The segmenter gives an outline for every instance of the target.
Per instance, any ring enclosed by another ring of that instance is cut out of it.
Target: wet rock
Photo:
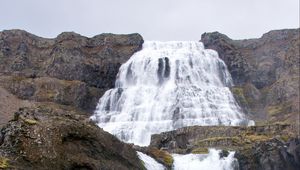
[[[300,151],[299,138],[294,138],[287,142],[284,142],[275,138],[264,142],[260,142],[256,144],[250,148],[248,148],[241,150],[236,153],[236,157],[238,158],[239,164],[240,169],[245,170],[251,169],[266,170],[278,170],[282,169],[295,170],[300,167],[299,161]],[[290,149],[294,146],[295,148]]]

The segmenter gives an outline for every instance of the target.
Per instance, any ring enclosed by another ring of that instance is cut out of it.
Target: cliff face
[[[123,35],[103,34],[90,38],[84,37],[74,33],[63,33],[53,39],[41,38],[21,30],[0,31],[0,125],[2,129],[0,135],[0,168],[17,169],[138,169],[144,168],[132,146],[121,142],[115,137],[89,122],[88,119],[94,110],[99,99],[106,90],[113,87],[120,65],[143,46],[143,38],[138,34]]]
[[[95,108],[98,100],[106,90],[113,87],[120,65],[128,59],[131,55],[142,47],[143,41],[142,37],[138,34],[123,35],[103,34],[90,38],[84,37],[72,32],[59,34],[56,39],[49,39],[41,38],[21,30],[0,31],[0,86],[16,96],[20,99],[41,102],[53,102],[65,105],[71,105],[91,113]]]
[[[210,33],[206,33],[201,36],[201,41],[204,43],[205,47],[218,51],[220,57],[225,61],[236,85],[231,89],[236,98],[246,113],[248,113],[251,117],[257,121],[280,122],[299,123],[299,61],[299,50],[300,46],[299,29],[291,29],[289,30],[281,30],[271,31],[265,34],[260,38],[256,39],[240,40],[233,40],[222,34],[217,32]]]

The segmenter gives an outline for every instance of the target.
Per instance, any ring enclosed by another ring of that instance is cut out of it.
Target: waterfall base
[[[174,170],[198,170],[203,169],[224,170],[234,170],[238,169],[238,165],[237,161],[234,157],[234,152],[230,152],[228,156],[226,157],[220,158],[220,150],[210,149],[208,154],[190,154],[184,155],[174,154],[172,155],[174,159]]]

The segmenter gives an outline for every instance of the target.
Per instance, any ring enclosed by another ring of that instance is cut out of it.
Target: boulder
[[[133,150],[131,145],[122,142],[112,135],[104,131],[89,121],[86,117],[85,113],[79,112],[66,106],[48,103],[29,108],[22,108],[14,114],[14,119],[9,122],[1,131],[0,136],[0,158],[5,159],[8,169],[96,169],[144,169],[142,162],[138,158],[137,153]]]

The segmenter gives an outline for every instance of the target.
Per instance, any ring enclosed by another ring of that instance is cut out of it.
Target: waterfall
[[[145,168],[147,168],[147,170],[164,170],[165,168],[164,166],[159,163],[158,163],[151,157],[141,152],[137,152],[138,155],[141,160],[143,161]]]
[[[215,170],[233,170],[238,169],[238,163],[236,159],[234,157],[234,152],[230,152],[228,156],[226,157],[220,158],[220,150],[210,149],[208,154],[190,154],[184,155],[174,154],[172,155],[174,159],[174,170],[199,170],[203,169],[204,170],[208,169]]]
[[[133,143],[144,146],[150,143],[151,134],[155,134],[187,126],[200,125],[239,125],[248,122],[241,111],[234,98],[229,88],[232,84],[232,80],[225,64],[218,56],[216,51],[205,49],[201,42],[158,42],[150,41],[144,43],[142,50],[136,53],[125,63],[120,68],[114,88],[107,91],[100,100],[92,119],[96,121],[100,127],[116,136],[123,141]]]

